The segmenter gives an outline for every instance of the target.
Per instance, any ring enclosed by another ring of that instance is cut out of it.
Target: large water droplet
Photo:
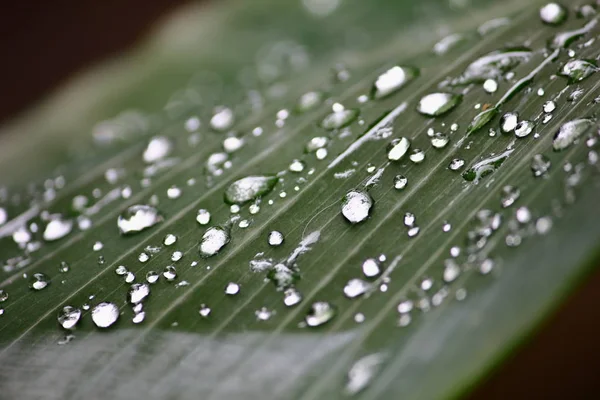
[[[312,305],[310,310],[306,316],[305,319],[306,324],[311,327],[316,327],[324,324],[333,319],[336,314],[336,308],[328,302],[316,302],[312,304]]]
[[[73,329],[80,319],[82,313],[80,309],[70,306],[65,306],[59,313],[57,318],[60,325],[65,329]]]
[[[136,283],[132,284],[129,290],[129,302],[132,304],[137,304],[142,302],[150,293],[150,288],[148,284],[144,283]]]
[[[371,97],[375,99],[380,99],[388,96],[399,90],[416,77],[418,76],[418,71],[416,68],[403,66],[394,66],[379,76],[376,80],[371,91]]]
[[[162,217],[156,208],[148,205],[134,205],[129,207],[126,211],[119,216],[117,220],[117,225],[120,233],[124,235],[136,233],[153,226],[163,220]]]
[[[146,163],[153,163],[159,161],[169,155],[172,149],[172,144],[171,140],[166,137],[162,136],[158,136],[151,139],[148,144],[143,154],[143,158]]]
[[[224,227],[219,226],[215,226],[208,229],[204,234],[201,240],[199,247],[199,252],[202,257],[207,258],[216,255],[224,246],[228,244],[230,240],[230,236],[229,229]]]
[[[119,317],[119,308],[115,304],[108,302],[103,302],[93,307],[91,314],[92,320],[97,327],[102,328],[107,328],[114,324]]]
[[[347,193],[342,202],[342,214],[350,223],[355,224],[365,221],[368,217],[373,204],[373,201],[371,197],[367,192],[355,190]]]
[[[438,117],[454,109],[462,100],[462,95],[442,92],[428,94],[421,99],[417,107],[418,112],[424,115],[432,117]]]
[[[410,140],[404,137],[402,137],[393,140],[388,146],[388,152],[387,156],[390,161],[397,161],[402,159],[407,152],[410,147]]]
[[[225,192],[224,198],[226,203],[231,204],[243,204],[265,195],[269,193],[274,187],[278,181],[278,177],[271,175],[262,175],[260,176],[249,176],[238,180],[232,183]]]
[[[30,281],[30,288],[37,291],[45,289],[50,283],[49,279],[45,274],[41,273],[35,273],[31,276]]]
[[[541,7],[539,13],[541,19],[543,23],[550,25],[559,25],[565,21],[567,17],[567,9],[559,3],[551,2]]]
[[[583,60],[577,59],[575,60],[570,60],[560,69],[558,74],[561,76],[567,77],[570,84],[580,82],[594,73],[598,71],[598,68],[593,60]]]
[[[556,151],[560,151],[565,149],[572,145],[572,144],[590,129],[593,124],[589,119],[576,119],[568,122],[562,125],[559,130],[555,135],[553,141],[553,149]]]

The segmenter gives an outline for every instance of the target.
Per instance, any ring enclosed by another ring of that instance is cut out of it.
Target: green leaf
[[[223,399],[450,398],[463,393],[525,337],[595,263],[600,232],[597,102],[600,94],[594,58],[597,54],[598,16],[589,12],[543,24],[538,13],[541,3],[516,1],[427,2],[385,0],[305,1],[256,0],[184,9],[136,52],[77,79],[48,102],[5,129],[0,154],[5,187],[1,192],[0,246],[3,264],[0,280],[0,388],[5,398]],[[499,122],[508,111],[517,115],[517,124]]]

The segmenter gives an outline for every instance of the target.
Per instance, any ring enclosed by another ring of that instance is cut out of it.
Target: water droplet
[[[171,234],[167,234],[164,239],[163,242],[163,243],[165,246],[169,246],[173,244],[177,241],[177,237],[175,235]]]
[[[451,160],[450,164],[449,164],[448,168],[453,171],[456,171],[463,167],[465,163],[466,162],[462,159],[454,158],[456,159]]]
[[[232,127],[234,122],[234,116],[233,112],[230,108],[224,107],[218,107],[213,115],[210,120],[210,125],[212,129],[216,131],[221,132],[225,131]]]
[[[127,268],[123,265],[119,265],[115,270],[115,273],[120,276],[124,275],[128,272]]]
[[[223,144],[223,148],[226,153],[233,153],[237,151],[242,148],[244,144],[244,139],[233,136],[231,136],[224,139]]]
[[[526,120],[521,120],[516,126],[514,130],[515,134],[515,136],[519,138],[523,138],[527,136],[533,131],[534,127],[534,123],[530,121]]]
[[[458,94],[438,92],[426,95],[419,102],[417,109],[418,112],[424,115],[432,117],[438,117],[454,109],[462,100],[462,95]]]
[[[42,273],[34,273],[30,279],[30,288],[37,291],[45,289],[49,284],[50,282],[49,278],[44,274]]]
[[[199,252],[202,257],[205,258],[211,257],[217,254],[223,247],[229,243],[230,239],[229,229],[220,226],[216,226],[208,229],[204,234],[201,240],[199,247]]]
[[[70,265],[66,262],[65,261],[61,261],[59,268],[59,270],[61,273],[65,273],[69,272],[70,268]]]
[[[211,309],[204,304],[201,304],[199,311],[199,314],[203,317],[205,318],[209,316],[211,312]]]
[[[565,48],[569,46],[572,42],[578,39],[593,29],[596,25],[598,21],[595,19],[591,19],[584,27],[570,31],[562,32],[555,35],[549,42],[549,47],[554,49],[561,48]]]
[[[445,265],[443,273],[443,280],[447,283],[449,283],[453,281],[457,278],[461,271],[459,265],[452,259],[447,259],[444,263]]]
[[[340,129],[345,127],[349,125],[357,119],[359,112],[357,109],[346,109],[342,107],[335,108],[336,105],[341,106],[338,103],[334,104],[334,108],[333,112],[329,114],[322,120],[321,125],[324,129],[329,130]]]
[[[553,141],[553,147],[554,151],[560,151],[569,147],[585,133],[590,129],[593,124],[591,120],[585,119],[576,119],[568,122],[562,125],[559,130],[555,135]]]
[[[0,302],[5,302],[8,298],[9,297],[7,292],[4,290],[0,289]]]
[[[209,223],[210,221],[211,216],[209,211],[205,209],[199,209],[197,213],[196,220],[200,225],[205,225]]]
[[[362,267],[363,274],[367,277],[371,278],[376,276],[380,274],[381,270],[379,261],[373,258],[368,258],[363,262]]]
[[[282,233],[278,231],[271,231],[269,234],[268,241],[269,245],[274,246],[278,246],[282,244],[284,240],[284,237]]]
[[[176,199],[180,197],[182,193],[182,190],[179,188],[175,186],[173,186],[168,189],[167,190],[167,197],[170,199]]]
[[[556,104],[554,101],[550,100],[548,101],[546,101],[543,106],[543,110],[545,113],[549,113],[553,112],[556,108]]]
[[[405,176],[401,175],[396,175],[394,178],[394,188],[397,190],[401,190],[405,188],[408,182],[408,180]]]
[[[176,251],[174,252],[173,252],[171,257],[171,261],[175,262],[179,261],[183,257],[183,253],[180,251]]]
[[[295,282],[299,276],[297,271],[292,269],[286,265],[282,263],[278,263],[272,267],[267,274],[267,278],[273,282],[279,290],[283,290],[291,287]]]
[[[108,328],[116,322],[119,317],[119,308],[115,304],[108,302],[102,302],[95,306],[92,310],[91,314],[92,320],[97,327],[102,328]]]
[[[568,78],[570,84],[581,81],[585,79],[594,73],[598,71],[598,68],[593,60],[581,60],[577,59],[568,61],[560,70],[558,74]]]
[[[508,133],[513,131],[516,127],[518,123],[518,114],[513,112],[508,112],[501,117],[500,124],[501,131],[504,133]]]
[[[150,293],[150,288],[148,284],[144,283],[136,283],[132,284],[129,290],[129,302],[132,304],[137,304],[142,302]]]
[[[273,313],[273,312],[269,310],[265,307],[262,307],[262,308],[256,311],[255,310],[255,315],[258,321],[266,321],[270,319]]]
[[[312,305],[310,310],[306,316],[305,319],[306,324],[311,327],[315,327],[320,326],[324,324],[333,319],[336,314],[336,308],[328,302],[316,302],[312,304]]]
[[[150,257],[149,256],[147,253],[143,252],[138,255],[138,261],[144,263],[148,261]]]
[[[136,233],[153,226],[163,220],[157,209],[148,205],[134,205],[127,208],[128,209],[117,218],[117,225],[120,233],[124,235]]]
[[[355,224],[365,221],[369,216],[370,211],[373,205],[373,200],[367,192],[355,190],[347,193],[342,202],[342,214],[350,223]]]
[[[515,149],[511,149],[504,152],[498,155],[491,156],[484,159],[476,163],[469,169],[462,173],[462,176],[466,181],[478,183],[480,179],[490,174],[499,168],[514,150]]]
[[[541,235],[548,233],[552,227],[553,223],[551,218],[549,217],[540,217],[536,222],[535,227],[538,234],[543,234]]]
[[[225,289],[225,294],[233,296],[234,295],[238,294],[240,290],[240,285],[236,283],[232,282],[231,282],[229,283],[228,283]]]
[[[46,227],[44,231],[43,236],[44,240],[48,241],[52,241],[57,240],[62,238],[71,232],[73,225],[73,220],[64,219],[61,217],[56,217],[49,222]]]
[[[413,149],[409,157],[409,158],[413,163],[418,164],[424,161],[425,157],[425,152],[419,149]]]
[[[144,321],[145,317],[145,313],[144,311],[140,311],[140,312],[135,313],[132,319],[132,323],[137,324],[138,324]]]
[[[541,19],[543,23],[550,25],[559,25],[564,22],[567,18],[567,9],[559,3],[551,2],[541,7],[539,13]]]
[[[435,44],[433,48],[433,52],[437,55],[442,55],[446,53],[460,42],[464,40],[463,35],[459,34],[452,34],[443,38]]]
[[[60,325],[65,329],[73,329],[80,319],[82,312],[80,309],[70,306],[65,306],[59,313],[57,318]]]
[[[296,112],[303,113],[307,111],[311,110],[315,108],[323,102],[325,96],[322,92],[312,91],[304,94],[300,97],[297,103],[296,108]]]
[[[367,292],[370,287],[370,284],[360,279],[355,278],[348,281],[343,289],[345,296],[349,298],[354,298],[359,296]]]
[[[311,153],[319,150],[320,149],[326,147],[329,142],[329,138],[325,136],[318,136],[311,138],[304,148],[307,153]]]
[[[449,143],[449,139],[448,135],[438,132],[433,135],[430,140],[433,147],[439,149],[443,148]]]
[[[520,196],[520,190],[516,187],[509,185],[507,185],[502,188],[501,193],[501,204],[503,208],[507,208],[514,204],[514,203]]]
[[[287,307],[291,307],[297,304],[302,300],[302,296],[301,293],[294,288],[289,288],[284,291],[284,303]]]
[[[158,272],[154,271],[148,271],[146,274],[146,281],[151,284],[153,284],[157,282],[159,278],[159,276]]]
[[[486,92],[491,94],[496,92],[498,88],[498,84],[496,80],[492,79],[486,79],[483,84],[483,88]]]
[[[127,272],[125,276],[125,282],[128,283],[132,283],[135,279],[135,274],[132,272]]]
[[[296,159],[291,162],[288,168],[289,171],[294,172],[302,172],[305,168],[305,164],[303,161],[299,160]]]
[[[415,226],[413,227],[412,227],[408,230],[407,235],[412,238],[418,235],[420,231],[420,227],[416,226]]]
[[[224,198],[226,203],[231,204],[243,204],[268,194],[274,187],[278,181],[278,177],[271,175],[263,175],[259,176],[249,176],[238,180],[232,183],[225,192]]]
[[[404,223],[405,226],[410,227],[415,223],[416,219],[414,214],[409,212],[406,212],[403,219]]]
[[[528,61],[532,54],[531,50],[523,47],[510,48],[492,52],[480,57],[469,65],[460,77],[451,82],[454,85],[464,85],[474,83],[482,83],[489,79],[496,79],[500,78],[507,72],[514,68],[522,62]]]
[[[532,157],[532,159],[530,167],[535,177],[540,177],[546,174],[551,167],[551,163],[549,159],[545,156],[541,154],[537,154]]]
[[[171,281],[175,280],[177,276],[177,272],[175,266],[171,265],[167,266],[166,266],[163,272],[163,276],[169,281]]]
[[[364,390],[371,382],[376,375],[385,359],[384,355],[380,353],[376,353],[363,357],[355,362],[348,372],[347,382],[344,389],[347,395],[354,395]]]
[[[531,217],[532,217],[530,210],[526,207],[519,207],[516,211],[515,216],[518,222],[522,224],[525,224],[531,221]]]
[[[152,137],[143,153],[143,158],[146,163],[154,163],[161,160],[167,156],[168,156],[172,149],[172,142],[166,137],[162,136]]]
[[[388,147],[388,152],[387,156],[390,161],[397,161],[403,158],[406,153],[410,147],[410,140],[404,137],[403,137],[392,140]]]
[[[395,66],[378,76],[371,91],[371,98],[378,99],[384,98],[398,91],[408,83],[418,76],[419,72],[416,68],[403,66]]]

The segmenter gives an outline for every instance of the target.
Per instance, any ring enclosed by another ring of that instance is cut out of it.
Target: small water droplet
[[[172,265],[168,265],[170,266],[166,266],[163,272],[163,276],[169,281],[172,281],[176,279],[177,275],[176,267]]]
[[[171,256],[171,261],[175,262],[179,261],[183,257],[183,253],[180,251],[174,251]]]
[[[8,293],[4,290],[0,289],[0,303],[5,301],[8,300]]]
[[[526,120],[521,120],[516,126],[514,130],[515,134],[515,136],[519,138],[523,138],[527,136],[533,131],[534,127],[534,123],[530,121]]]
[[[376,375],[385,359],[384,355],[380,353],[376,353],[363,357],[354,363],[348,372],[347,381],[344,391],[348,395],[354,395],[366,389]]]
[[[543,106],[543,110],[545,113],[549,113],[553,112],[556,108],[556,104],[554,101],[550,100],[548,101],[546,101]]]
[[[443,148],[449,143],[449,139],[448,135],[438,132],[431,137],[430,141],[433,147],[438,149],[442,149]]]
[[[357,119],[359,112],[357,109],[346,109],[337,102],[333,107],[333,112],[327,115],[322,121],[320,126],[327,130],[331,130],[340,129],[345,127],[349,125]]]
[[[287,307],[291,307],[299,303],[302,299],[302,294],[294,288],[289,288],[284,291],[284,303]]]
[[[49,241],[54,241],[62,238],[70,233],[72,229],[73,225],[73,220],[63,219],[64,218],[59,216],[54,218],[47,224],[45,229],[43,235],[44,240]]]
[[[132,284],[129,290],[129,302],[132,304],[137,304],[142,302],[150,293],[150,288],[148,284],[144,283],[136,283]]]
[[[120,276],[126,275],[128,271],[127,269],[124,265],[120,265],[115,269],[115,273]]]
[[[462,95],[450,93],[440,92],[429,94],[420,99],[417,109],[418,112],[424,115],[432,117],[438,117],[454,109],[462,100]]]
[[[408,180],[405,176],[401,175],[396,175],[394,178],[394,188],[397,190],[403,190],[406,186],[408,182]]]
[[[204,234],[201,240],[199,247],[199,252],[202,257],[205,258],[211,257],[217,254],[223,247],[229,243],[230,239],[229,229],[220,226],[216,226],[208,229]]]
[[[349,298],[354,298],[359,296],[367,292],[370,287],[370,284],[360,279],[355,278],[348,281],[343,289],[344,295]]]
[[[444,232],[450,232],[452,228],[452,226],[449,222],[445,221],[442,226],[443,233]]]
[[[211,309],[207,306],[205,304],[201,304],[199,311],[199,314],[204,318],[208,317],[210,315],[211,311]]]
[[[221,132],[225,131],[232,127],[234,123],[234,116],[233,112],[230,108],[226,107],[217,107],[213,115],[210,120],[210,125],[212,129],[216,131]]]
[[[509,185],[507,185],[502,188],[501,193],[501,204],[503,208],[507,208],[514,204],[516,200],[520,197],[520,190],[516,187]]]
[[[144,263],[148,261],[150,257],[147,253],[143,252],[138,255],[138,261]]]
[[[167,190],[167,197],[170,199],[176,199],[180,197],[182,193],[182,191],[179,187],[173,186],[168,189]]]
[[[162,136],[152,137],[143,153],[143,158],[145,162],[149,164],[159,161],[168,156],[172,149],[172,144],[171,140],[166,137]]]
[[[289,171],[294,172],[302,172],[305,168],[305,164],[303,161],[295,159],[290,164],[288,168]]]
[[[572,145],[577,140],[590,129],[593,124],[591,120],[585,119],[576,119],[568,122],[562,125],[559,130],[555,135],[553,141],[553,147],[554,151],[560,151],[565,149]]]
[[[49,279],[45,274],[41,273],[33,273],[30,279],[30,288],[37,291],[45,289],[50,283]]]
[[[549,159],[545,156],[541,154],[537,154],[532,157],[532,159],[530,167],[535,177],[539,177],[544,176],[551,167],[551,163]]]
[[[310,327],[315,327],[320,326],[324,324],[333,319],[336,314],[336,308],[328,302],[316,302],[311,305],[311,308],[305,318],[306,324]]]
[[[516,211],[515,216],[518,222],[522,224],[525,224],[531,221],[531,217],[532,217],[530,210],[526,207],[522,206],[524,207],[519,207]]]
[[[550,25],[559,25],[564,22],[567,18],[567,9],[559,3],[551,2],[541,7],[539,13],[541,19],[543,23]]]
[[[226,287],[225,290],[225,294],[232,296],[238,294],[240,290],[240,285],[236,283],[232,282],[229,282]]]
[[[59,270],[61,273],[65,273],[69,272],[70,268],[70,266],[67,262],[63,261],[61,261],[60,265]]]
[[[511,132],[517,127],[518,123],[518,114],[513,112],[510,112],[506,113],[501,117],[500,124],[501,131],[504,133],[508,133]]]
[[[282,233],[278,231],[271,231],[268,237],[268,241],[269,245],[274,246],[278,246],[282,244],[284,240],[284,237]]]
[[[347,193],[342,202],[342,213],[346,220],[353,224],[356,224],[364,221],[369,217],[370,211],[373,205],[373,200],[368,193],[363,191],[354,190]]]
[[[413,227],[412,227],[408,230],[407,235],[412,238],[418,235],[420,231],[420,227],[416,226],[415,226]]]
[[[462,159],[454,158],[456,159],[451,160],[450,164],[449,164],[448,168],[453,171],[456,171],[463,167],[465,163],[466,162]]]
[[[314,91],[309,91],[311,92],[304,93],[299,99],[295,108],[298,113],[303,113],[307,111],[311,110],[315,108],[323,102],[325,96],[322,92]]]
[[[552,219],[549,217],[540,217],[536,222],[535,227],[538,234],[543,234],[541,235],[548,233],[552,227]]]
[[[414,214],[409,212],[406,212],[403,219],[404,223],[405,226],[410,227],[415,223],[416,219]]]
[[[127,272],[125,276],[125,282],[128,283],[132,283],[135,279],[135,274],[132,272]]]
[[[255,310],[255,315],[258,321],[266,321],[270,319],[274,312],[273,312],[269,310],[265,307],[262,307],[262,308],[256,311]]]
[[[73,329],[80,319],[82,312],[80,309],[70,306],[65,306],[59,313],[57,318],[60,325],[65,329]]]
[[[238,180],[232,183],[225,192],[224,199],[227,204],[243,204],[268,194],[275,186],[279,179],[277,176],[269,175],[262,175],[260,176],[249,176]]]
[[[483,84],[483,88],[486,92],[491,94],[496,92],[498,88],[498,84],[496,80],[492,79],[486,79]]]
[[[406,153],[410,147],[410,140],[404,137],[403,137],[392,140],[388,147],[388,151],[387,156],[390,161],[397,161],[403,158]]]
[[[153,284],[157,282],[159,278],[159,276],[158,272],[154,271],[148,271],[146,274],[146,281],[151,284]]]
[[[128,209],[117,218],[117,225],[120,233],[124,235],[136,233],[153,226],[163,220],[162,217],[156,208],[148,205],[134,205],[127,208]]]
[[[413,149],[409,157],[409,158],[413,163],[418,164],[419,164],[424,161],[425,157],[425,153],[423,150],[417,149]]]
[[[163,243],[165,246],[169,246],[173,244],[177,241],[177,237],[175,235],[171,234],[167,234],[164,239],[163,242]]]
[[[457,278],[461,271],[459,266],[455,261],[451,259],[447,259],[444,263],[443,280],[447,283],[449,283],[453,281]]]
[[[378,77],[375,82],[371,91],[371,98],[378,99],[384,98],[396,92],[418,76],[419,72],[416,68],[404,66],[394,66],[380,75]]]
[[[242,148],[244,144],[244,140],[241,138],[233,136],[231,136],[224,139],[223,144],[223,148],[226,153],[233,153],[237,151]]]
[[[108,302],[102,302],[95,306],[92,310],[91,314],[92,320],[97,327],[102,328],[108,328],[116,322],[119,317],[119,308],[115,304]]]
[[[94,243],[92,247],[93,251],[98,251],[102,250],[103,246],[103,243],[98,241]]]

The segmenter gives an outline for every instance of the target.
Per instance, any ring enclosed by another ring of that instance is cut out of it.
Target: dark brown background
[[[140,39],[160,17],[188,0],[54,0],[41,2],[6,2],[0,13],[0,75],[3,81],[0,99],[0,122],[5,121],[23,110],[57,87],[71,75],[102,59],[126,49]],[[562,398],[567,399],[600,398],[600,323],[600,273],[597,272],[547,321],[537,334],[521,347],[467,398],[471,400],[489,399]]]

